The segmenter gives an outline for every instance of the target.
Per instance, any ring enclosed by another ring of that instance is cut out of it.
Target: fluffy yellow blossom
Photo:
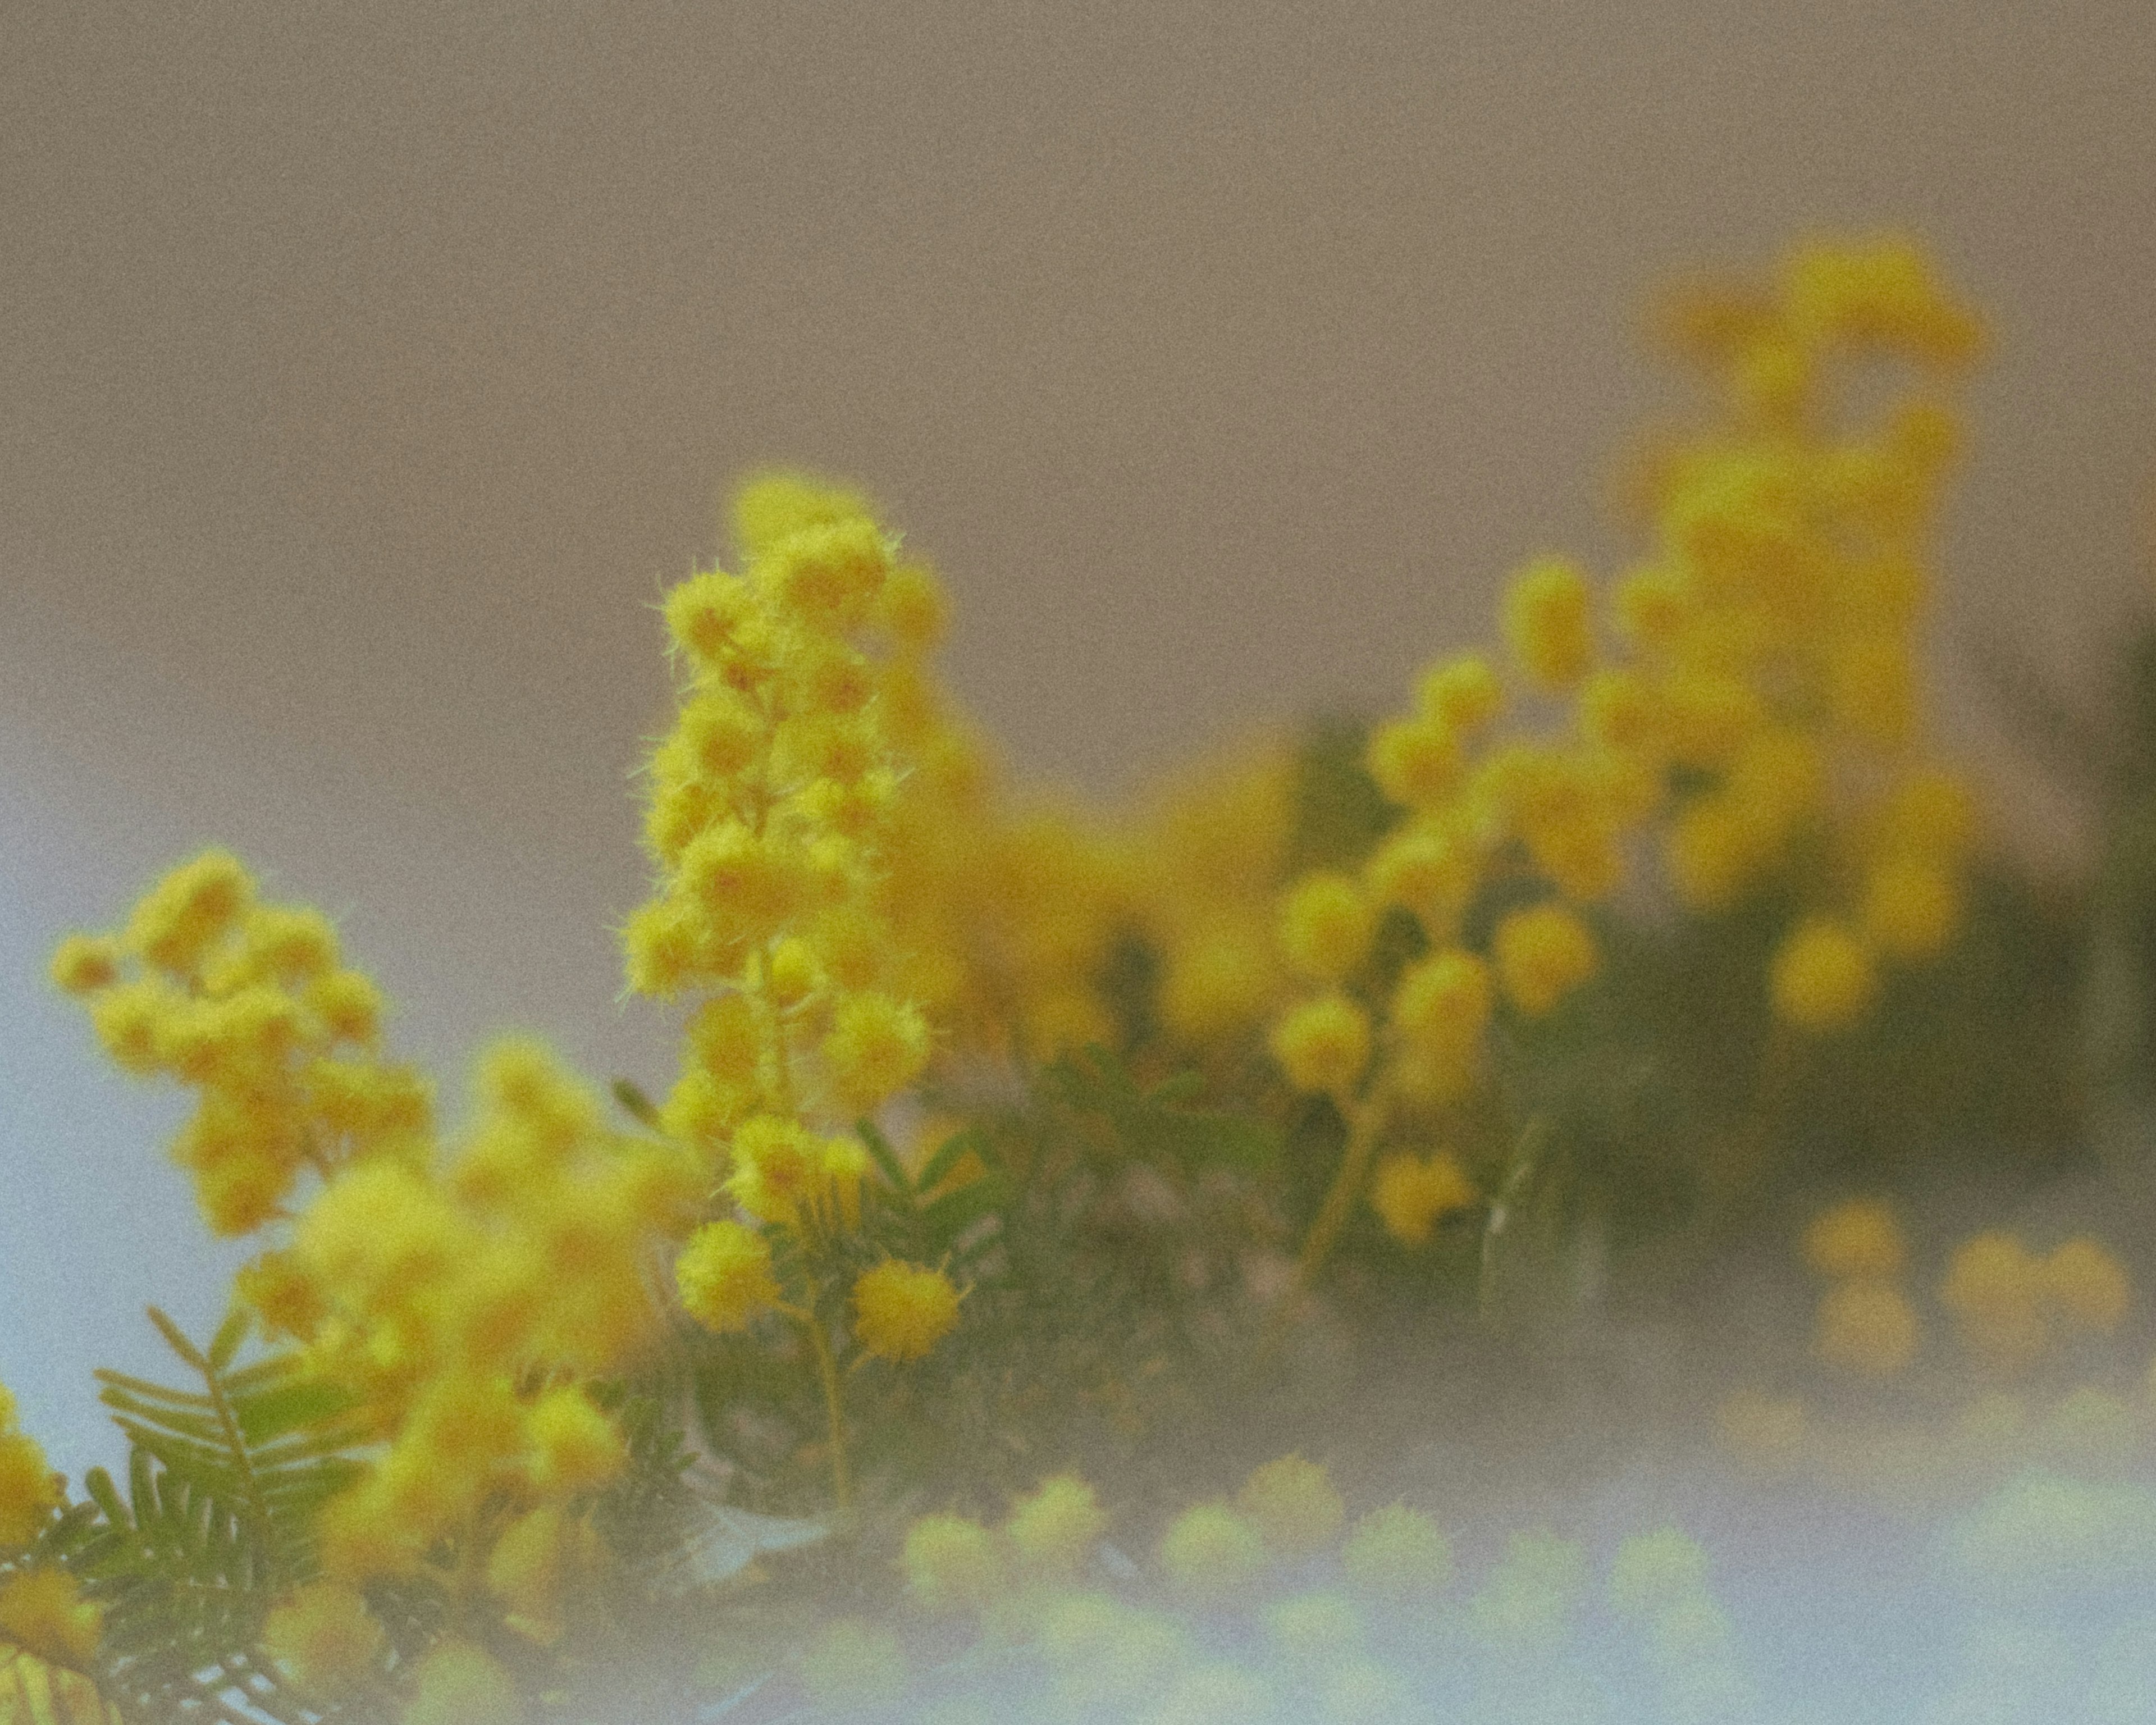
[[[28,1546],[63,1501],[57,1479],[36,1440],[14,1429],[14,1405],[3,1388],[0,1388],[0,1549]]]
[[[1867,878],[1861,913],[1864,932],[1882,952],[1900,959],[1913,961],[1931,957],[1947,947],[1959,927],[1962,914],[1960,891],[1952,874],[1937,862],[1922,858],[1904,857],[1887,859],[1874,868]]]
[[[1458,1162],[1449,1154],[1441,1153],[1423,1158],[1400,1153],[1382,1159],[1373,1178],[1370,1202],[1389,1235],[1404,1245],[1426,1245],[1438,1220],[1474,1204],[1479,1195]]]
[[[85,1667],[95,1652],[102,1634],[103,1607],[82,1598],[75,1577],[59,1568],[43,1566],[18,1570],[0,1581],[0,1639],[48,1663],[77,1670]]]
[[[1492,941],[1497,976],[1510,1002],[1528,1017],[1543,1017],[1598,973],[1601,957],[1592,934],[1577,916],[1560,905],[1543,904],[1510,913],[1499,922]]]
[[[2110,1251],[2092,1238],[2077,1237],[2060,1244],[2042,1261],[2037,1274],[2041,1296],[2048,1308],[2078,1328],[2108,1334],[2120,1325],[2131,1300],[2131,1285],[2125,1269]]]
[[[911,1084],[925,1068],[930,1051],[927,1024],[917,1008],[878,993],[865,993],[845,999],[834,1010],[834,1028],[823,1044],[823,1051],[841,1101],[856,1114],[870,1111],[893,1094]]]
[[[627,1460],[626,1445],[611,1419],[592,1403],[580,1388],[563,1384],[543,1392],[527,1412],[526,1426],[532,1456],[531,1477],[541,1491],[552,1494],[570,1495],[590,1491],[617,1475]]]
[[[1845,926],[1830,918],[1814,917],[1799,925],[1784,939],[1774,957],[1771,982],[1774,1008],[1781,1020],[1808,1034],[1824,1034],[1845,1029],[1860,1019],[1869,1009],[1876,989],[1876,973],[1870,952],[1861,940]]]
[[[1815,1356],[1827,1363],[1869,1377],[1891,1377],[1904,1370],[1913,1358],[1921,1339],[1922,1326],[1913,1307],[1902,1290],[1889,1282],[1866,1277],[1839,1281],[1820,1297],[1813,1348]]]
[[[1007,1563],[996,1537],[978,1522],[952,1514],[937,1514],[917,1518],[907,1530],[901,1561],[910,1597],[924,1609],[938,1614],[983,1610],[993,1604],[1007,1584]]]
[[[311,1583],[275,1604],[264,1620],[261,1639],[265,1650],[300,1686],[319,1694],[334,1694],[369,1670],[384,1643],[384,1632],[357,1589],[334,1581]]]
[[[1196,1603],[1224,1603],[1245,1595],[1265,1574],[1268,1562],[1264,1538],[1250,1521],[1224,1503],[1202,1503],[1184,1511],[1172,1522],[1163,1536],[1158,1553],[1161,1568],[1179,1593]]]
[[[1344,1517],[1344,1506],[1324,1466],[1291,1454],[1260,1466],[1250,1475],[1236,1497],[1236,1506],[1272,1551],[1286,1557],[1306,1555],[1328,1547],[1337,1535]]]
[[[85,997],[111,984],[119,977],[122,955],[119,942],[110,937],[78,934],[64,937],[55,949],[49,968],[50,979],[62,992]]]
[[[451,1638],[440,1640],[418,1661],[411,1675],[410,1697],[401,1716],[401,1725],[515,1725],[528,1715],[511,1675],[494,1657],[471,1642]]]
[[[676,1284],[685,1310],[707,1328],[721,1335],[746,1329],[751,1319],[778,1301],[781,1291],[773,1275],[769,1243],[759,1234],[727,1218],[704,1224],[693,1234],[675,1262]]]
[[[1365,762],[1373,778],[1391,802],[1422,812],[1440,808],[1460,780],[1462,757],[1459,739],[1450,725],[1427,712],[1406,720],[1385,721],[1373,732]]]
[[[1373,910],[1354,879],[1344,874],[1327,870],[1307,875],[1296,884],[1283,901],[1280,922],[1280,942],[1291,971],[1302,980],[1323,984],[1338,984],[1360,966],[1368,950],[1375,924]]]
[[[1303,1093],[1345,1097],[1357,1085],[1369,1061],[1371,1030],[1367,1011],[1344,994],[1333,993],[1305,1001],[1291,1009],[1274,1026],[1269,1045],[1293,1088]]]
[[[962,1294],[941,1270],[890,1259],[862,1274],[855,1281],[853,1294],[857,1340],[870,1354],[900,1363],[925,1357],[956,1324]]]
[[[1455,1569],[1450,1543],[1430,1516],[1399,1503],[1368,1513],[1357,1523],[1342,1548],[1341,1564],[1349,1581],[1361,1592],[1382,1599],[1408,1600],[1435,1594],[1450,1584]]]
[[[1505,638],[1519,663],[1536,681],[1550,688],[1568,688],[1584,677],[1593,660],[1594,647],[1589,614],[1589,593],[1584,577],[1576,566],[1560,557],[1544,557],[1527,565],[1515,576],[1505,598]]]
[[[1036,1491],[1014,1505],[1003,1530],[1023,1563],[1040,1574],[1065,1576],[1076,1573],[1106,1528],[1106,1518],[1090,1484],[1070,1476],[1058,1476],[1045,1481]]]
[[[1825,1276],[1888,1279],[1899,1276],[1907,1262],[1907,1247],[1892,1208],[1879,1199],[1854,1199],[1822,1211],[1806,1228],[1801,1245],[1805,1260],[1815,1271]]]
[[[1436,952],[1405,968],[1395,987],[1390,1018],[1404,1050],[1418,1059],[1450,1069],[1463,1069],[1471,1064],[1483,1041],[1492,1009],[1493,990],[1489,968],[1478,956],[1459,947]]]

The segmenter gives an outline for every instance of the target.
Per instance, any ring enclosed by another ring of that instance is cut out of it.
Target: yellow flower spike
[[[1476,1204],[1478,1194],[1455,1158],[1444,1153],[1422,1158],[1399,1153],[1382,1159],[1373,1177],[1369,1201],[1390,1235],[1403,1245],[1414,1247],[1428,1243],[1437,1221]]]
[[[1867,1278],[1841,1281],[1826,1291],[1820,1302],[1813,1344],[1814,1355],[1825,1363],[1868,1377],[1886,1378],[1902,1373],[1914,1358],[1922,1337],[1922,1326],[1913,1307],[1900,1289],[1890,1282]]]
[[[742,1332],[757,1315],[778,1303],[782,1293],[773,1273],[769,1245],[760,1234],[729,1219],[706,1224],[691,1235],[675,1263],[675,1281],[684,1308],[704,1327],[719,1334]]]
[[[1325,1467],[1295,1454],[1260,1466],[1250,1474],[1238,1493],[1236,1507],[1257,1530],[1269,1549],[1286,1558],[1306,1555],[1328,1547],[1337,1536],[1344,1518],[1344,1506]]]
[[[783,1009],[796,1006],[822,987],[825,978],[814,945],[801,937],[788,937],[776,943],[769,957],[766,974],[767,986],[773,1002]]]
[[[1366,767],[1382,791],[1392,802],[1415,810],[1428,811],[1440,808],[1459,784],[1462,759],[1458,737],[1448,725],[1425,714],[1411,719],[1383,722],[1373,731],[1366,753]]]
[[[1934,862],[1914,856],[1884,860],[1870,871],[1866,880],[1861,919],[1866,935],[1885,953],[1904,961],[1918,962],[1937,956],[1951,942],[1962,921],[1961,892],[1954,876]]]
[[[1158,1553],[1161,1567],[1177,1591],[1194,1604],[1223,1604],[1246,1597],[1266,1573],[1268,1560],[1264,1538],[1251,1522],[1225,1503],[1202,1503],[1184,1511],[1168,1527]]]
[[[1600,952],[1591,932],[1578,916],[1560,905],[1543,904],[1510,913],[1498,923],[1492,941],[1496,972],[1507,998],[1517,1009],[1531,1018],[1544,1017],[1595,975],[1600,968]]]
[[[384,1631],[357,1589],[336,1581],[319,1581],[307,1584],[275,1604],[264,1619],[262,1632],[263,1648],[299,1686],[319,1696],[332,1698],[370,1670],[386,1641]]]
[[[916,1007],[875,992],[864,991],[841,1000],[833,1013],[833,1029],[823,1043],[823,1053],[840,1100],[855,1112],[866,1114],[912,1084],[925,1069],[931,1052],[927,1022]]]
[[[2082,1235],[2061,1243],[2041,1262],[2037,1274],[2041,1295],[2047,1307],[2078,1328],[2107,1334],[2118,1328],[2131,1301],[2131,1284],[2125,1269],[2109,1250],[2092,1239]]]
[[[1592,665],[1594,651],[1586,578],[1576,565],[1563,557],[1546,557],[1529,563],[1514,577],[1504,598],[1504,627],[1507,644],[1527,675],[1546,688],[1564,690],[1577,684]]]
[[[855,1281],[852,1299],[856,1339],[870,1355],[901,1364],[923,1358],[956,1326],[962,1294],[941,1270],[889,1259],[863,1273]]]
[[[79,1584],[72,1575],[57,1568],[42,1566],[18,1570],[0,1581],[0,1640],[8,1641],[35,1658],[73,1670],[85,1669],[95,1653],[102,1634],[104,1607],[81,1598]]]
[[[1004,1535],[1023,1565],[1038,1575],[1064,1578],[1077,1574],[1106,1528],[1106,1519],[1091,1486],[1071,1476],[1058,1476],[1044,1481],[1035,1491],[1015,1503],[1004,1528]]]
[[[526,1436],[532,1455],[531,1471],[534,1485],[549,1494],[573,1495],[589,1491],[613,1478],[627,1462],[627,1446],[612,1420],[591,1402],[580,1387],[560,1384],[542,1393],[526,1415]]]
[[[1849,1029],[1867,1014],[1877,988],[1876,971],[1869,949],[1852,930],[1834,919],[1815,916],[1799,923],[1785,937],[1773,957],[1770,993],[1776,1016],[1792,1028],[1813,1034],[1829,1034]]]
[[[1378,1599],[1403,1602],[1426,1599],[1450,1586],[1455,1572],[1450,1544],[1434,1521],[1423,1512],[1397,1503],[1368,1513],[1356,1524],[1342,1550],[1342,1567],[1349,1582],[1358,1591]]]
[[[934,1514],[915,1520],[906,1535],[901,1561],[910,1598],[922,1609],[937,1615],[984,1611],[997,1601],[1008,1586],[1008,1565],[995,1536],[977,1522],[952,1514]]]
[[[675,732],[654,760],[654,771],[670,775],[672,766],[670,752],[676,748],[709,790],[742,773],[755,762],[767,741],[767,721],[755,702],[728,685],[719,683],[701,690],[680,709]]]
[[[1369,949],[1375,927],[1374,911],[1353,879],[1343,874],[1326,870],[1306,876],[1291,888],[1281,905],[1279,927],[1281,943],[1291,971],[1305,982],[1338,984],[1361,965]]]
[[[1369,1062],[1372,1029],[1365,1009],[1343,994],[1334,993],[1303,1001],[1288,1009],[1274,1025],[1268,1045],[1294,1089],[1305,1094],[1327,1094],[1339,1101],[1351,1094]]]
[[[253,878],[239,859],[226,850],[213,848],[167,873],[136,906],[126,930],[126,945],[150,963],[177,976],[194,973],[212,945],[228,933],[252,905],[255,890]]]
[[[440,1640],[417,1662],[411,1674],[411,1696],[400,1717],[400,1725],[519,1725],[529,1717],[513,1678],[495,1658],[470,1642],[451,1637]]]
[[[1432,667],[1418,683],[1417,696],[1419,707],[1456,736],[1468,736],[1489,724],[1503,708],[1503,687],[1486,660],[1479,655],[1469,654],[1458,656]]]
[[[1907,1245],[1890,1205],[1876,1199],[1854,1199],[1820,1213],[1805,1230],[1801,1244],[1805,1262],[1817,1273],[1828,1277],[1888,1280],[1900,1276],[1907,1262]]]
[[[116,983],[120,973],[121,950],[118,942],[108,936],[76,933],[64,937],[55,949],[49,966],[49,979],[60,991],[79,997],[86,997]]]

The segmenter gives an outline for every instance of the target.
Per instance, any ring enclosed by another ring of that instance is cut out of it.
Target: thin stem
[[[832,1460],[834,1494],[836,1506],[841,1512],[850,1509],[852,1503],[852,1483],[847,1453],[847,1439],[841,1381],[824,1327],[814,1317],[812,1299],[810,1309],[793,1314],[801,1321],[814,1358],[827,1412]]]
[[[1325,1263],[1365,1188],[1375,1147],[1385,1123],[1386,1105],[1381,1098],[1373,1096],[1359,1106],[1346,1105],[1348,1133],[1339,1164],[1300,1249],[1290,1284],[1276,1311],[1260,1358],[1270,1354]]]

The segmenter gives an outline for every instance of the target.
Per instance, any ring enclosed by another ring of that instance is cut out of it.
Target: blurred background
[[[619,1006],[611,927],[642,895],[628,771],[668,710],[654,600],[718,546],[717,500],[743,469],[784,460],[857,481],[944,572],[957,604],[948,673],[1024,775],[1103,798],[1245,726],[1322,707],[1384,707],[1432,652],[1484,638],[1496,585],[1524,554],[1563,547],[1609,570],[1626,550],[1603,511],[1605,475],[1634,427],[1681,400],[1638,353],[1635,314],[1650,286],[1689,265],[1760,264],[1808,226],[1912,228],[1993,320],[1996,352],[1972,393],[1973,455],[1952,512],[1936,664],[1943,726],[1997,779],[2015,837],[2053,867],[2076,857],[2081,813],[2016,757],[1973,665],[1987,639],[2091,697],[2147,583],[2149,478],[2156,468],[2156,13],[2142,0],[1336,5],[899,3],[153,5],[13,0],[0,11],[0,1373],[60,1467],[117,1458],[88,1369],[158,1367],[148,1300],[199,1331],[221,1311],[224,1270],[162,1147],[183,1101],[115,1075],[43,969],[60,932],[111,924],[155,874],[208,841],[239,850],[277,895],[322,902],[399,1006],[393,1036],[459,1096],[465,1051],[494,1026],[541,1029],[594,1075],[664,1076],[671,1040],[648,1009]]]

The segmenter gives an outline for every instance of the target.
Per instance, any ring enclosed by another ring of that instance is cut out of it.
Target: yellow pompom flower
[[[1951,942],[1961,920],[1961,896],[1955,878],[1935,862],[1914,856],[1886,859],[1871,871],[1866,882],[1861,916],[1865,932],[1881,951],[1897,958],[1913,961],[1933,957]]]
[[[706,1223],[691,1235],[675,1263],[675,1281],[684,1308],[704,1327],[721,1335],[745,1330],[752,1318],[777,1302],[782,1292],[773,1274],[769,1243],[760,1234],[730,1219]]]
[[[1372,1034],[1368,1014],[1358,1003],[1336,992],[1302,1002],[1291,1008],[1273,1026],[1269,1048],[1295,1089],[1305,1094],[1327,1094],[1342,1100],[1352,1091],[1368,1064]]]
[[[1803,1235],[1802,1249],[1804,1260],[1815,1272],[1830,1277],[1890,1279],[1902,1273],[1907,1253],[1902,1234],[1890,1206],[1880,1200],[1856,1199],[1832,1207],[1815,1218]]]
[[[440,1641],[418,1661],[412,1673],[410,1697],[401,1716],[401,1725],[517,1725],[527,1717],[521,1698],[511,1674],[491,1656],[470,1642],[449,1637]]]
[[[2046,1306],[2077,1327],[2102,1333],[2113,1332],[2123,1320],[2131,1299],[2131,1285],[2127,1272],[2116,1257],[2097,1241],[2083,1235],[2061,1243],[2041,1262],[2038,1281]]]
[[[192,974],[210,947],[235,926],[252,904],[255,890],[253,878],[239,859],[228,850],[213,848],[167,873],[137,904],[127,926],[127,947],[150,963],[175,975]]]
[[[1534,680],[1550,689],[1565,689],[1577,683],[1591,666],[1594,653],[1587,583],[1578,566],[1562,557],[1548,557],[1532,562],[1515,575],[1504,599],[1504,633],[1516,659]]]
[[[1430,1516],[1399,1503],[1370,1512],[1358,1522],[1342,1548],[1341,1562],[1348,1579],[1358,1591],[1383,1599],[1405,1600],[1424,1597],[1443,1590],[1453,1579],[1453,1558],[1449,1541]]]
[[[834,1014],[834,1028],[822,1046],[836,1089],[848,1107],[865,1113],[913,1083],[927,1065],[931,1049],[927,1024],[917,1008],[876,993],[861,993],[841,1001]]]
[[[85,1668],[95,1653],[102,1634],[104,1607],[83,1599],[75,1577],[58,1568],[41,1566],[18,1570],[0,1581],[0,1641],[10,1642],[38,1660],[76,1671]]]
[[[1457,736],[1447,724],[1425,713],[1409,720],[1385,721],[1373,732],[1366,752],[1366,764],[1372,778],[1390,801],[1409,809],[1425,812],[1440,808],[1459,783],[1462,757]]]
[[[1235,1506],[1251,1523],[1270,1550],[1283,1556],[1301,1556],[1325,1548],[1337,1537],[1344,1519],[1344,1505],[1325,1467],[1292,1453],[1258,1466],[1248,1477],[1238,1494]]]
[[[1482,728],[1497,716],[1504,703],[1502,684],[1486,659],[1478,654],[1466,654],[1435,665],[1421,678],[1417,692],[1419,706],[1455,733],[1464,737]]]
[[[1492,1010],[1493,988],[1488,966],[1477,956],[1461,948],[1449,948],[1418,960],[1402,973],[1392,1001],[1391,1022],[1404,1048],[1418,1056],[1457,1066],[1469,1060],[1481,1046]]]
[[[1842,922],[1816,916],[1800,923],[1786,936],[1774,956],[1771,976],[1772,1002],[1778,1018],[1794,1028],[1817,1035],[1845,1029],[1866,1015],[1876,991],[1876,977],[1870,952],[1861,940]]]
[[[1281,947],[1290,970],[1303,981],[1337,985],[1357,968],[1368,953],[1375,924],[1373,910],[1353,878],[1337,872],[1326,871],[1306,876],[1290,891],[1282,904],[1279,927]]]
[[[1913,1307],[1902,1291],[1890,1282],[1866,1277],[1843,1281],[1827,1290],[1820,1302],[1813,1344],[1815,1356],[1830,1365],[1870,1377],[1891,1377],[1904,1370],[1913,1358],[1921,1339],[1922,1325]]]
[[[1178,1515],[1164,1532],[1158,1552],[1162,1568],[1178,1591],[1195,1604],[1224,1604],[1246,1594],[1263,1576],[1269,1564],[1263,1536],[1250,1521],[1225,1503],[1196,1505]]]
[[[626,1443],[612,1420],[593,1403],[580,1387],[564,1384],[543,1391],[526,1415],[526,1435],[531,1454],[531,1471],[535,1485],[549,1494],[572,1495],[593,1490],[616,1476],[627,1461]]]
[[[1497,925],[1492,942],[1496,973],[1507,997],[1517,1009],[1531,1018],[1544,1017],[1599,972],[1600,952],[1590,931],[1573,912],[1558,904],[1542,904],[1507,914]]]
[[[1003,1530],[1011,1546],[1026,1568],[1045,1575],[1067,1576],[1076,1574],[1106,1527],[1106,1519],[1091,1486],[1071,1476],[1058,1476],[1044,1481],[1037,1490],[1014,1505]]]
[[[305,1585],[274,1606],[264,1620],[262,1633],[263,1647],[300,1686],[319,1694],[333,1695],[369,1669],[384,1643],[384,1632],[357,1589],[336,1581],[319,1581]]]
[[[1473,1205],[1479,1195],[1455,1158],[1442,1153],[1424,1158],[1400,1153],[1382,1159],[1373,1179],[1369,1202],[1391,1236],[1406,1246],[1426,1245],[1438,1220]]]
[[[73,934],[63,939],[54,951],[49,970],[50,979],[61,991],[81,998],[112,984],[118,978],[121,954],[118,942],[107,935]]]
[[[1465,911],[1476,889],[1481,864],[1474,845],[1447,826],[1430,821],[1418,821],[1385,838],[1366,865],[1366,877],[1375,896],[1383,904],[1396,904],[1413,912],[1433,937],[1448,932]]]
[[[957,1323],[962,1293],[941,1270],[890,1259],[860,1275],[853,1290],[856,1338],[869,1354],[901,1363],[924,1358]]]
[[[901,1559],[909,1594],[922,1609],[938,1615],[983,1610],[994,1604],[1007,1585],[1007,1565],[995,1536],[976,1521],[952,1514],[935,1514],[916,1519],[907,1530]]]

